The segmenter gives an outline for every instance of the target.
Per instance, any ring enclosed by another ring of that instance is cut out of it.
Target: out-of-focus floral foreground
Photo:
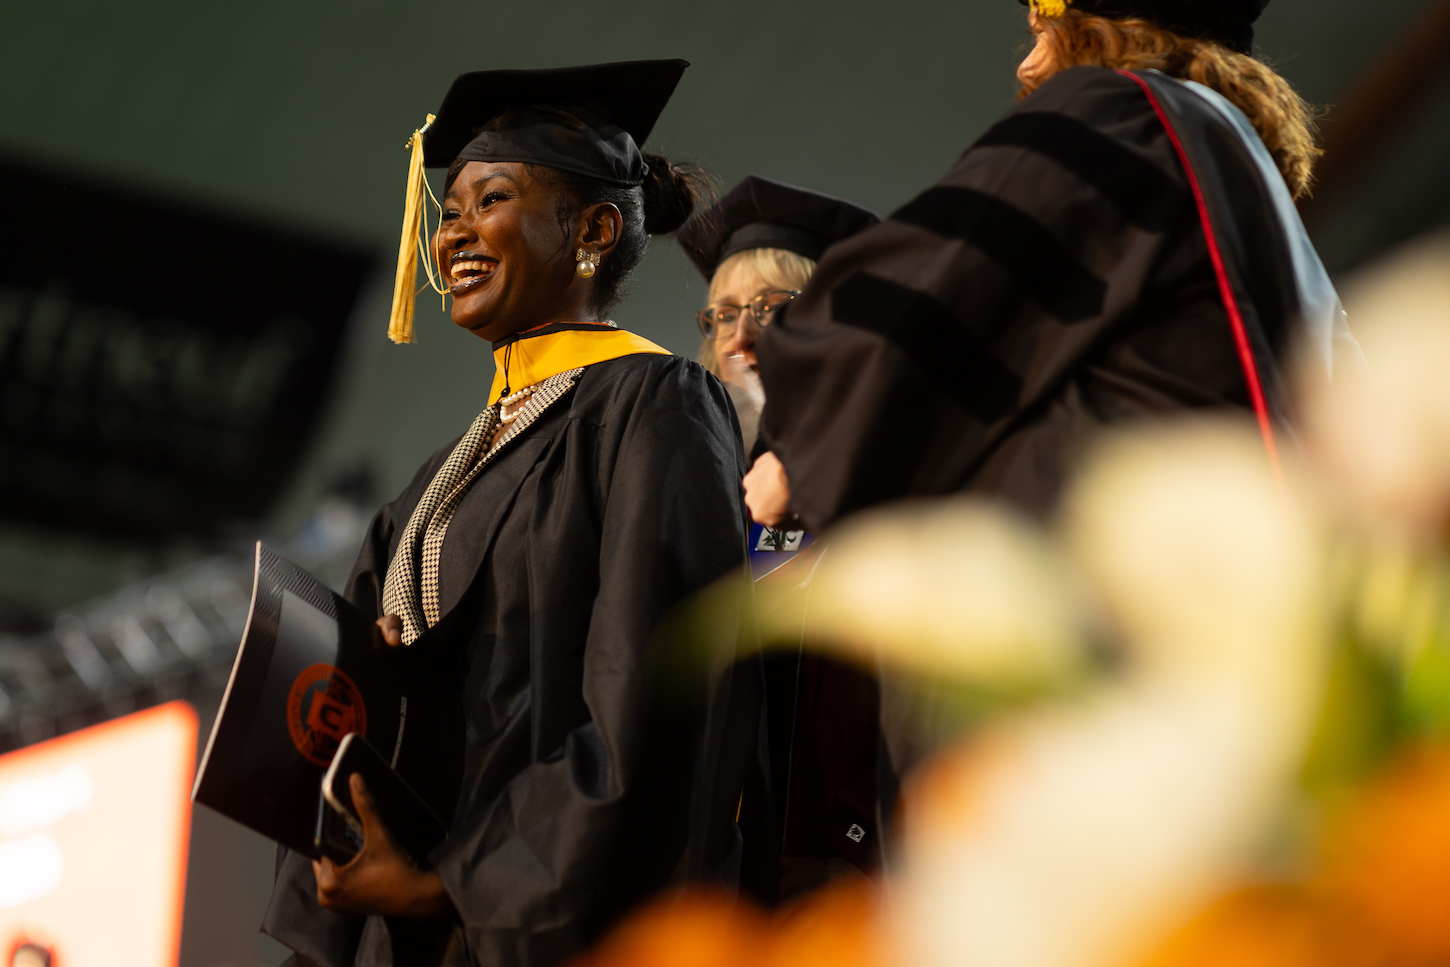
[[[935,751],[906,778],[883,877],[838,883],[772,914],[712,894],[671,895],[632,918],[585,960],[593,967],[824,965],[850,967],[1186,967],[1190,965],[1425,965],[1450,962],[1450,381],[1450,248],[1444,241],[1413,252],[1362,292],[1353,326],[1365,356],[1341,353],[1328,380],[1321,359],[1299,365],[1290,424],[1277,435],[1283,473],[1275,473],[1253,421],[1202,417],[1127,428],[1096,441],[1050,524],[969,497],[916,502],[856,516],[825,537],[802,612],[761,609],[763,639],[788,638],[804,619],[806,646],[865,662],[918,713]]]

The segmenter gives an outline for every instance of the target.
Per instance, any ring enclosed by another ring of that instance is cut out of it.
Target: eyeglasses
[[[770,324],[775,314],[799,294],[799,290],[777,290],[757,296],[744,306],[725,303],[713,304],[697,312],[698,325],[706,339],[723,340],[733,335],[744,313],[749,312],[758,327],[762,328]]]

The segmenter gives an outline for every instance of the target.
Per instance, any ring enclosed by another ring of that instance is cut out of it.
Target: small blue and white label
[[[795,552],[800,550],[806,534],[805,530],[788,530],[778,529],[762,526],[757,537],[754,548],[754,552]]]

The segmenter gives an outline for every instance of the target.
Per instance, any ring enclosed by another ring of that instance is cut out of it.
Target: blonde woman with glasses
[[[848,201],[752,175],[679,231],[676,236],[710,285],[707,305],[696,315],[703,338],[698,360],[724,381],[738,413],[745,448],[754,460],[746,481],[755,520],[749,539],[752,569],[759,580],[773,584],[771,595],[802,593],[801,573],[809,568],[810,551],[794,568],[788,565],[812,538],[781,517],[789,497],[781,465],[758,430],[764,398],[755,351],[756,340],[768,327],[781,324],[828,246],[879,223],[875,214]],[[773,860],[765,881],[753,884],[759,900],[781,902],[838,877],[868,874],[881,863],[876,818],[877,685],[867,672],[791,648],[765,659],[765,724],[769,763],[769,795],[763,799],[745,797],[742,830],[768,830]]]
[[[756,339],[805,286],[818,260],[829,246],[880,222],[874,213],[849,201],[751,174],[679,231],[676,238],[710,285],[707,304],[696,316],[703,338],[698,360],[725,383],[738,413],[745,448],[752,461],[748,492],[776,523],[789,496],[780,464],[757,432],[765,399],[755,352]],[[753,504],[751,510],[758,520],[764,518]]]

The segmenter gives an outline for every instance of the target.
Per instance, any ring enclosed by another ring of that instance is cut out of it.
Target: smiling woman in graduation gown
[[[584,949],[622,912],[674,880],[700,878],[730,882],[740,778],[755,741],[749,729],[723,730],[709,715],[728,701],[731,682],[678,674],[682,661],[656,632],[671,607],[713,580],[743,568],[745,528],[738,484],[744,469],[739,432],[722,386],[699,366],[600,319],[652,234],[673,229],[687,218],[694,199],[680,169],[638,150],[686,65],[675,60],[552,71],[504,71],[460,76],[421,143],[428,164],[452,164],[436,255],[454,299],[453,319],[492,342],[497,369],[489,405],[461,438],[438,449],[398,498],[377,512],[349,582],[346,595],[406,647],[439,649],[455,657],[463,751],[449,838],[424,872],[397,861],[380,837],[344,868],[284,851],[264,929],[297,952],[299,963],[557,964]]]

